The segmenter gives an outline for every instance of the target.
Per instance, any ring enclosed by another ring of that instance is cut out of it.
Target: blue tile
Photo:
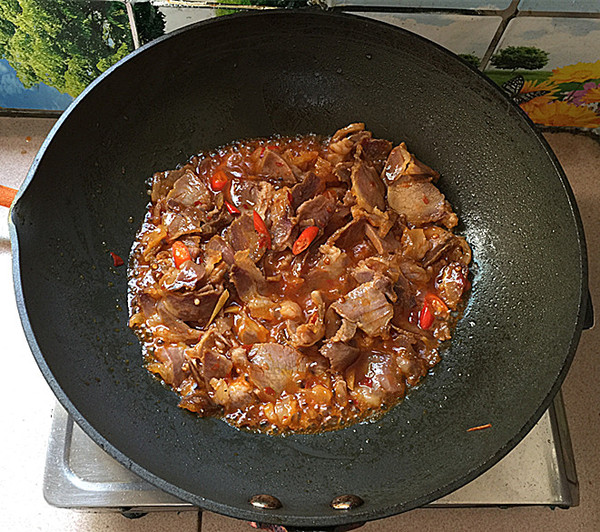
[[[519,10],[536,11],[541,11],[589,13],[600,13],[600,0],[521,0],[519,6]]]
[[[457,54],[469,54],[481,59],[488,47],[500,23],[500,17],[488,16],[483,17],[449,14],[410,14],[388,13],[372,13],[356,13],[401,27],[435,42]]]
[[[348,6],[363,6],[371,8],[375,7],[398,8],[428,8],[469,10],[486,9],[502,10],[507,8],[510,4],[511,0],[491,0],[487,1],[483,0],[329,0],[330,5],[335,7]]]

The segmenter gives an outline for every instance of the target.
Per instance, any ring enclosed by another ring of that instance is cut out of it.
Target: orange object
[[[192,260],[187,246],[180,241],[173,242],[172,251],[173,257],[176,268],[180,268],[182,264],[188,260]]]
[[[271,237],[266,226],[264,221],[260,215],[254,210],[253,213],[253,218],[255,230],[264,237],[264,243],[268,250],[271,248]]]
[[[114,266],[117,267],[122,266],[124,263],[123,259],[118,255],[113,252],[110,252],[111,258],[112,256]]]
[[[467,432],[469,432],[487,429],[487,428],[491,428],[491,423],[489,423],[487,424],[478,426],[467,429]]]
[[[419,327],[424,330],[428,329],[433,325],[434,319],[434,315],[431,309],[430,305],[427,300],[425,300],[422,308],[419,314]]]
[[[292,250],[293,254],[297,255],[303,251],[308,248],[317,235],[319,230],[317,226],[310,226],[303,230],[303,231],[293,245]]]
[[[12,203],[17,192],[17,190],[6,186],[0,185],[0,206],[10,207]]]
[[[425,299],[430,305],[435,313],[438,314],[448,312],[448,306],[444,303],[445,302],[433,293],[428,293],[425,297]]]
[[[227,184],[229,180],[227,176],[223,170],[217,169],[212,175],[210,179],[211,184],[211,188],[215,191],[221,191]]]
[[[241,213],[239,209],[229,202],[225,200],[225,206],[227,210],[230,214],[239,214]]]

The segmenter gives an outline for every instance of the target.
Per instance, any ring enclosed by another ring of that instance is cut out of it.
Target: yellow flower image
[[[596,87],[589,90],[582,96],[581,101],[584,103],[600,103],[600,87]]]
[[[600,78],[600,60],[592,63],[585,63],[581,62],[574,64],[558,68],[552,70],[553,73],[548,80],[555,83],[580,82],[584,82],[588,80]]]
[[[521,104],[522,109],[529,113],[528,108],[532,106],[544,105],[549,103],[555,99],[554,93],[559,89],[554,83],[548,81],[526,80],[519,94],[522,94],[540,91],[548,91],[548,94],[537,96],[527,102]]]
[[[569,127],[592,128],[600,127],[600,116],[590,109],[586,107],[578,106],[561,101],[554,101],[546,105],[540,106],[532,106],[527,112],[532,121],[538,124],[550,126]]]

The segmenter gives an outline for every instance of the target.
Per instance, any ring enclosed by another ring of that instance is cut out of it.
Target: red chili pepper
[[[467,432],[469,432],[487,429],[492,427],[491,423],[489,423],[487,424],[478,426],[467,429]]]
[[[360,385],[371,387],[373,386],[373,383],[372,378],[368,377],[369,376],[365,376],[357,383]]]
[[[172,253],[175,265],[178,269],[185,262],[188,260],[192,260],[187,246],[183,242],[179,241],[174,241],[172,248]]]
[[[226,174],[223,170],[217,169],[212,175],[210,179],[211,187],[215,192],[221,191],[227,184],[229,180]]]
[[[260,215],[253,209],[253,218],[255,230],[264,237],[264,244],[269,250],[271,247],[271,237],[266,226],[264,221]],[[261,245],[263,242],[261,239]]]
[[[419,327],[424,330],[429,329],[433,325],[434,319],[434,315],[428,302],[425,300],[422,308],[419,314]]]
[[[233,215],[239,214],[241,213],[239,209],[229,202],[225,200],[225,206],[228,212]]]
[[[275,396],[277,395],[275,391],[270,387],[266,386],[264,390],[265,392],[266,393],[271,396]]]
[[[122,266],[124,263],[123,259],[118,255],[112,252],[110,252],[111,258],[112,256],[114,266],[117,267]]]
[[[425,299],[430,305],[434,312],[438,314],[448,312],[448,307],[441,298],[432,293],[427,293]]]
[[[299,254],[309,247],[309,246],[318,234],[319,228],[315,226],[310,226],[303,230],[303,231],[293,245],[292,250],[294,256]]]

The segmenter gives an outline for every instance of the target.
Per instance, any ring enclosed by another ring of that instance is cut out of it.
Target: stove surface
[[[106,453],[85,434],[58,403],[55,408],[47,454],[44,481],[44,496],[49,503],[58,507],[85,510],[119,511],[128,516],[136,516],[150,511],[185,510],[198,510],[194,506],[160,490],[128,470]],[[542,505],[565,508],[577,505],[579,501],[578,485],[570,439],[561,394],[559,393],[550,407],[529,434],[500,462],[476,479],[452,493],[428,505],[428,507],[453,507]]]

